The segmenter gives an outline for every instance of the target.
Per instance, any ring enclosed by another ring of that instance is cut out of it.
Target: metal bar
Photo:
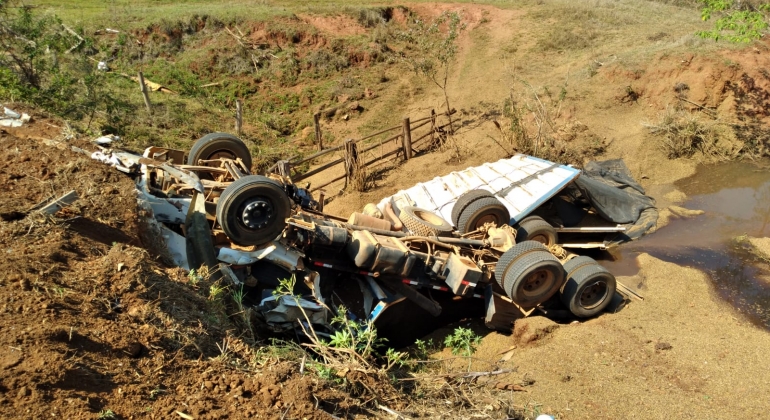
[[[588,233],[595,232],[593,233],[614,232],[622,232],[627,231],[625,227],[619,225],[614,227],[555,227],[556,232],[565,233],[580,233],[584,232]]]
[[[591,249],[595,248],[602,249],[606,249],[606,244],[602,242],[592,242],[588,243],[572,243],[558,244],[563,248]]]

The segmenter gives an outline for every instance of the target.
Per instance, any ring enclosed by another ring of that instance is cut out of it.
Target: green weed
[[[470,328],[457,327],[452,334],[446,337],[444,341],[445,346],[452,348],[452,354],[465,356],[468,357],[472,355],[476,352],[477,348],[481,341],[481,336],[477,335]]]
[[[101,410],[98,414],[98,419],[116,419],[117,417],[115,413],[110,409],[104,409],[106,410]]]

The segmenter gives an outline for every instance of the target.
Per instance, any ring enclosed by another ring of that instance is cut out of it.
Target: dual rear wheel
[[[616,279],[612,274],[590,257],[580,256],[568,261],[562,266],[561,262],[549,252],[542,243],[535,241],[524,241],[507,250],[498,261],[495,272],[495,277],[498,283],[512,301],[524,308],[532,308],[543,303],[560,291],[560,300],[576,317],[585,318],[594,316],[602,312],[611,301],[616,289]]]

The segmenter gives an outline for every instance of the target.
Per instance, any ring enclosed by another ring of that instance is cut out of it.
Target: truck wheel
[[[406,206],[401,209],[399,218],[403,223],[406,228],[414,234],[420,236],[443,236],[451,234],[453,230],[452,226],[445,220],[439,216],[427,210],[412,206]]]
[[[561,296],[562,303],[577,317],[585,318],[594,316],[602,312],[611,301],[616,289],[616,279],[608,270],[589,257],[581,256],[568,261],[564,266],[567,280],[562,289]]]
[[[459,196],[452,209],[451,214],[451,220],[454,225],[457,226],[460,213],[472,202],[480,198],[485,197],[492,197],[493,195],[488,191],[481,189],[477,189],[475,190],[470,190],[463,193]]]
[[[525,241],[516,245],[504,253],[498,261],[495,271],[495,277],[498,283],[512,300],[517,304],[526,308],[531,308],[545,301],[558,291],[564,281],[564,269],[560,263],[547,249],[543,244],[533,241]]]
[[[493,223],[497,226],[505,225],[510,222],[510,215],[508,209],[496,198],[491,196],[489,197],[481,197],[472,202],[461,211],[458,217],[458,221],[456,225],[457,229],[460,233],[465,233],[474,231],[486,223]]]
[[[197,166],[199,160],[208,160],[220,158],[236,159],[240,158],[247,169],[251,170],[252,158],[249,149],[242,140],[237,137],[227,133],[216,132],[205,135],[194,143],[187,158],[187,165]]]
[[[281,233],[285,226],[285,219],[291,215],[291,203],[281,184],[266,177],[257,175],[251,175],[240,178],[225,188],[217,203],[216,212],[217,219],[223,230],[232,242],[244,246],[258,246],[266,243],[274,239]]]
[[[542,243],[547,246],[558,244],[558,236],[556,230],[547,222],[539,216],[529,216],[521,221],[518,225],[516,238],[518,242],[532,240]]]

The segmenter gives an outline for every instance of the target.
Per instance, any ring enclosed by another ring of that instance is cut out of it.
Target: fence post
[[[348,187],[348,182],[352,182],[355,171],[356,172],[358,164],[358,157],[356,143],[351,139],[345,140],[345,182],[344,189]]]
[[[235,127],[236,135],[237,137],[241,137],[242,131],[242,102],[239,98],[236,101],[236,118]]]
[[[431,147],[435,146],[435,133],[436,129],[435,125],[436,121],[436,116],[435,109],[431,109],[431,117],[430,115],[431,120],[430,137],[430,141]]]
[[[404,153],[404,159],[408,160],[412,158],[412,148],[411,129],[409,116],[403,119],[403,126],[402,145]]]
[[[323,146],[321,133],[320,122],[320,112],[316,112],[313,116],[315,131],[316,142],[318,146],[319,151],[323,150]]]
[[[152,113],[152,109],[146,85],[144,80],[143,73],[139,70],[138,75],[140,87],[144,100],[147,109],[149,113]]]

